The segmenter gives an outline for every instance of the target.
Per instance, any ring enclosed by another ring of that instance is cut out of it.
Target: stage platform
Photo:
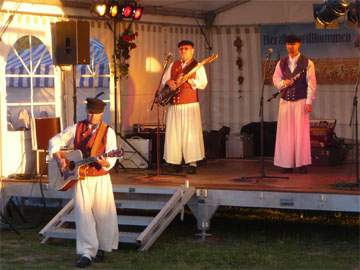
[[[172,174],[167,174],[165,170],[161,170],[163,174],[158,177],[150,177],[155,171],[124,169],[112,174],[112,180],[114,185],[134,185],[157,186],[176,186],[184,184],[188,181],[189,185],[198,189],[260,191],[313,193],[346,194],[360,195],[360,189],[348,187],[346,184],[355,183],[354,166],[350,165],[332,166],[310,166],[307,174],[300,174],[296,172],[291,174],[282,174],[279,168],[274,167],[271,161],[266,161],[266,175],[274,176],[289,177],[289,179],[243,179],[243,177],[251,177],[260,175],[260,166],[259,161],[253,160],[226,159],[220,160],[209,160],[202,164],[198,167],[197,174],[193,175],[186,174],[186,169],[183,168],[184,173]]]
[[[311,210],[340,211],[360,212],[360,188],[347,186],[355,182],[355,170],[353,164],[348,164],[336,166],[310,166],[307,174],[300,174],[296,172],[291,174],[282,174],[279,168],[274,167],[271,160],[265,161],[266,175],[273,176],[288,176],[288,179],[247,179],[243,177],[260,175],[260,163],[256,160],[230,159],[221,159],[219,160],[210,160],[200,163],[196,175],[187,175],[184,167],[184,173],[169,175],[164,169],[160,176],[154,176],[155,170],[119,169],[112,171],[112,180],[114,188],[129,189],[143,188],[152,189],[170,189],[187,184],[197,190],[197,197],[201,194],[206,196],[206,200],[212,204],[245,207],[257,207]],[[17,196],[40,197],[39,178],[18,180],[8,178],[2,180],[3,192],[8,196]],[[71,198],[71,192],[58,192],[50,189],[46,178],[41,178],[45,196],[51,198]]]

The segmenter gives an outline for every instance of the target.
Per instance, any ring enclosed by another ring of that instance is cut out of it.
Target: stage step
[[[181,186],[176,189],[172,188],[150,188],[142,187],[138,188],[128,187],[123,187],[114,189],[114,194],[115,198],[121,198],[116,200],[116,204],[118,211],[118,225],[132,227],[137,229],[143,227],[143,232],[120,232],[119,243],[135,243],[139,246],[139,250],[144,251],[150,248],[175,217],[181,212],[183,212],[184,207],[194,194],[195,188]],[[76,229],[70,229],[65,224],[73,223],[75,227],[74,201],[70,200],[59,212],[39,233],[43,238],[42,243],[44,243],[50,238],[76,239]],[[155,216],[144,215],[145,210],[147,213],[157,211]]]
[[[120,209],[130,209],[149,210],[161,210],[164,206],[166,203],[166,201],[158,201],[140,200],[116,200],[115,203],[116,203],[116,207]]]
[[[63,228],[58,228],[47,232],[47,236],[51,238],[70,239],[75,239],[76,235],[76,231],[75,229]],[[137,244],[136,240],[140,233],[132,232],[123,232],[119,231],[119,242],[124,243],[130,243]]]
[[[140,216],[122,215],[118,215],[118,225],[135,226],[146,226],[150,224],[154,217],[148,216]],[[63,217],[62,221],[65,222],[75,222],[75,216],[73,212],[72,212],[64,217]]]
[[[183,212],[185,206],[195,193],[195,188],[191,187],[187,187],[181,186],[177,190],[173,195],[166,203],[165,205],[151,222],[139,236],[137,239],[137,241],[140,245],[139,251],[146,251],[151,247],[161,234],[168,226],[179,213]]]

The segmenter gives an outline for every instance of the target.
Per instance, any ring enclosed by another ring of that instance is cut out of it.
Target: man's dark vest
[[[78,122],[76,129],[75,137],[74,142],[74,148],[79,150],[83,153],[83,158],[86,158],[90,156],[92,146],[94,143],[97,134],[99,130],[99,127],[96,132],[92,133],[86,120],[84,121]],[[104,169],[97,163],[91,163],[86,170],[86,176],[99,176],[104,175],[108,173],[108,171]],[[108,127],[107,127],[104,135],[101,141],[97,151],[96,155],[99,155],[105,153],[107,140],[107,131]]]
[[[180,90],[179,94],[174,97],[171,101],[171,104],[175,105],[176,104],[182,104],[193,103],[198,102],[198,95],[197,90],[194,90],[188,82],[185,82],[184,84],[180,86]],[[176,80],[181,73],[185,73],[189,72],[192,68],[196,66],[197,62],[195,60],[191,60],[193,61],[183,69],[182,68],[181,61],[176,61],[173,65],[171,71],[171,78],[172,80]],[[192,76],[195,77],[195,74]]]
[[[305,70],[295,82],[292,86],[286,88],[281,91],[281,98],[282,98],[288,101],[294,101],[307,98],[307,88],[308,86],[306,78],[306,72],[308,65],[309,60],[301,54],[298,59],[296,67],[293,72],[290,71],[288,63],[289,61],[289,57],[282,58],[280,61],[280,68],[282,72],[282,78],[283,80],[287,79],[291,79],[299,73]]]

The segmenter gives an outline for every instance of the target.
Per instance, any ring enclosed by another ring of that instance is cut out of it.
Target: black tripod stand
[[[264,149],[264,91],[266,76],[269,67],[269,63],[271,58],[272,49],[271,51],[269,48],[267,58],[265,63],[263,75],[263,81],[261,91],[259,115],[260,121],[260,158],[261,170],[261,174],[257,176],[245,177],[234,179],[234,181],[242,181],[252,179],[289,179],[289,177],[283,176],[274,176],[266,175],[265,170]]]
[[[0,209],[0,223],[1,223],[7,226],[17,234],[20,235],[19,231],[14,227],[10,221],[6,218],[4,213]],[[23,219],[24,222],[25,220],[24,218],[17,207],[12,200],[12,197],[10,197],[8,203],[11,203],[14,207],[14,208],[22,219]]]
[[[358,66],[357,80],[354,92],[353,101],[352,113],[350,121],[349,126],[355,128],[355,160],[356,178],[355,183],[353,183],[347,184],[351,187],[356,187],[360,188],[359,164],[359,144],[358,123],[358,91],[360,76],[360,60]]]
[[[20,235],[19,231],[12,225],[10,221],[8,221],[8,220],[1,212],[0,215],[0,222],[5,224],[17,234]]]

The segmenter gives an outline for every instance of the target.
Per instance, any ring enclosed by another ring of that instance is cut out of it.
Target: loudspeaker
[[[66,21],[61,22],[51,23],[52,42],[52,46],[53,60],[54,65],[65,65],[86,64],[90,64],[90,27],[89,22],[81,21]]]

